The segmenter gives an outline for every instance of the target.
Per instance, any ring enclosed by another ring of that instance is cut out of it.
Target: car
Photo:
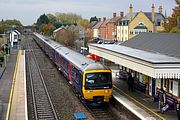
[[[126,71],[120,70],[118,74],[116,74],[117,78],[124,80],[127,80],[128,76],[128,73]]]

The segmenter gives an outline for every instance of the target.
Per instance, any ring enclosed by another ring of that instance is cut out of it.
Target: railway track
[[[45,84],[42,74],[38,65],[37,62],[34,52],[34,49],[32,49],[31,44],[29,44],[26,46],[28,50],[27,51],[27,56],[28,68],[31,87],[32,102],[33,106],[33,111],[32,116],[34,116],[33,118],[36,120],[44,119],[45,120],[58,120],[57,114],[52,103],[51,99]]]
[[[96,120],[119,120],[120,118],[120,116],[118,116],[114,113],[113,112],[108,104],[105,104],[101,106],[90,106],[86,104],[85,103],[84,98],[83,100],[82,96],[79,95],[75,89],[71,90],[73,91],[84,106],[91,114],[95,119]],[[70,84],[69,85],[70,87]]]
[[[87,105],[88,109],[97,120],[116,120],[117,119],[112,113],[109,109],[108,106],[104,105],[106,106],[98,107],[92,107],[88,106]]]

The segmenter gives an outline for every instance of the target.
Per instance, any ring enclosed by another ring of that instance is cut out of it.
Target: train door
[[[57,66],[58,60],[58,56],[57,51],[54,51],[54,62]]]
[[[52,59],[55,64],[55,56],[56,52],[55,54],[55,49],[52,49]]]
[[[61,65],[61,56],[58,52],[58,66],[60,69]]]
[[[71,82],[72,78],[72,65],[73,64],[69,63],[68,72],[69,79]]]
[[[50,47],[50,57],[53,61],[53,48]]]

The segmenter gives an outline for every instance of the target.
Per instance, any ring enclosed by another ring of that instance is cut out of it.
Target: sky
[[[83,18],[90,19],[91,16],[104,17],[111,18],[113,13],[116,12],[118,16],[120,12],[120,11],[124,11],[124,14],[127,14],[129,11],[129,6],[131,2],[133,6],[133,12],[137,12],[142,11],[147,12],[151,12],[151,8],[153,1],[155,5],[155,11],[158,12],[158,8],[161,4],[163,8],[163,12],[164,14],[166,10],[166,12],[169,17],[172,13],[172,8],[174,8],[176,4],[175,5],[175,0],[0,0],[0,20],[3,19],[5,20],[10,19],[15,19],[20,20],[23,25],[31,25],[36,22],[40,15],[45,14],[51,13],[54,14],[57,12],[67,13],[72,12],[70,13],[75,13],[82,16]]]

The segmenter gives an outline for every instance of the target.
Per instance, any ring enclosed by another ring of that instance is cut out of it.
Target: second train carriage
[[[100,103],[108,102],[112,95],[112,75],[111,70],[107,67],[88,58],[76,52],[63,46],[58,43],[47,38],[39,34],[35,33],[34,35],[36,40],[39,45],[46,53],[64,74],[83,98],[87,101],[91,103],[102,104]]]

